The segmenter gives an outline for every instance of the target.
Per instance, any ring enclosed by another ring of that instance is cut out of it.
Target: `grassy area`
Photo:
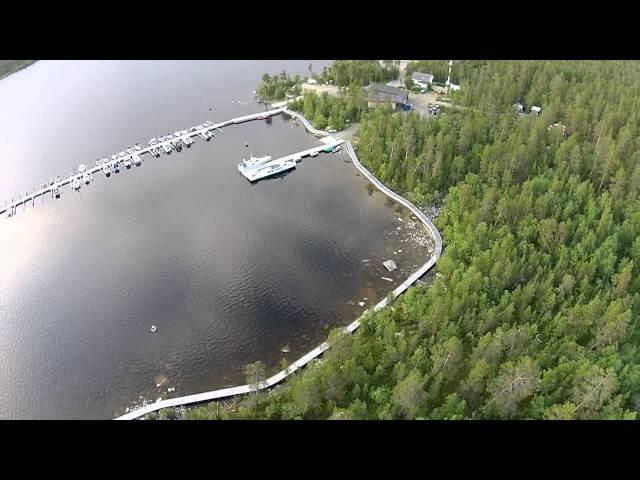
[[[25,68],[35,62],[37,60],[0,60],[0,79],[5,77],[22,69]]]

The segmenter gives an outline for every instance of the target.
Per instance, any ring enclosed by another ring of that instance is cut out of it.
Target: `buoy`
[[[150,329],[152,333],[156,333],[157,331],[157,327],[154,325],[152,325]]]

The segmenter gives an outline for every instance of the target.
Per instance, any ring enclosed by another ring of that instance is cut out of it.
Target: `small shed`
[[[541,107],[535,105],[531,107],[531,114],[538,116],[542,109],[541,108]]]

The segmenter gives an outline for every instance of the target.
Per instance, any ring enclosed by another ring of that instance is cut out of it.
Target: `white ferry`
[[[268,155],[264,155],[255,157],[252,154],[249,160],[243,159],[242,163],[238,165],[239,171],[242,167],[242,169],[253,169],[263,165],[271,161],[272,157]]]
[[[293,159],[281,161],[277,160],[257,168],[251,169],[242,169],[241,172],[251,183],[261,179],[287,171],[296,167],[296,163]]]

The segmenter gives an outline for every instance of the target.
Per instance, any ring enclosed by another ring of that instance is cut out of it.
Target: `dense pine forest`
[[[223,414],[222,418],[338,419],[635,419],[640,408],[639,294],[640,290],[640,142],[638,135],[640,104],[640,62],[588,61],[467,61],[455,63],[453,80],[462,86],[452,100],[468,108],[425,120],[414,112],[395,112],[385,108],[362,113],[357,149],[361,161],[383,181],[421,206],[444,199],[445,209],[436,221],[445,243],[434,285],[412,288],[390,307],[368,317],[354,336],[331,333],[332,348],[276,391],[262,393],[258,405]],[[543,107],[540,116],[518,116],[513,104],[520,100]],[[217,418],[214,405],[191,410],[187,418]]]

